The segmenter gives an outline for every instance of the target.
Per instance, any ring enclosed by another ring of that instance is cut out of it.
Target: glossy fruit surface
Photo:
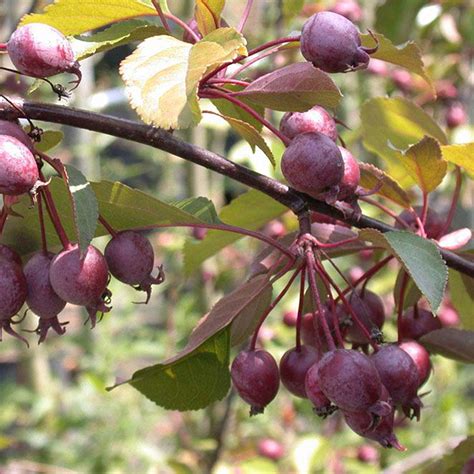
[[[0,135],[0,193],[8,195],[19,195],[29,192],[39,179],[38,167],[35,159],[32,153],[25,145],[15,138],[5,135]]]
[[[427,350],[420,344],[415,341],[410,340],[400,343],[399,347],[407,353],[411,357],[415,364],[417,368],[419,377],[419,386],[422,386],[428,379],[431,373],[432,367],[429,354]]]
[[[360,179],[360,171],[358,162],[348,150],[340,146],[339,147],[344,163],[344,172],[343,177],[339,184],[338,200],[343,200],[354,199],[356,196],[356,191],[359,185]]]
[[[344,163],[340,152],[336,144],[329,138],[325,135],[315,132],[311,132],[298,135],[292,140],[283,155],[281,164],[282,172],[289,184],[297,190],[316,198],[320,194],[339,184],[343,177],[344,173]]]
[[[302,398],[306,398],[305,383],[306,374],[308,370],[318,359],[316,349],[310,346],[301,345],[299,349],[295,348],[289,349],[281,358],[279,367],[280,371],[280,377],[283,384],[292,394]]]

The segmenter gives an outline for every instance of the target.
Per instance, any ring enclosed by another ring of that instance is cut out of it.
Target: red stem
[[[423,191],[423,202],[421,216],[421,221],[423,225],[423,233],[424,231],[424,226],[426,223],[427,216],[428,210],[428,193],[425,191]]]
[[[456,210],[459,198],[462,185],[462,176],[460,167],[456,165],[455,169],[456,175],[456,181],[455,188],[453,194],[450,208],[443,228],[438,237],[445,235],[452,223]]]
[[[243,71],[252,65],[268,56],[272,55],[273,54],[279,50],[279,47],[275,47],[270,50],[263,53],[254,57],[250,60],[232,72],[228,77],[229,78],[233,78],[240,74]]]
[[[204,98],[221,98],[227,100],[240,108],[250,114],[250,115],[261,123],[277,136],[287,147],[290,142],[290,140],[285,136],[275,127],[268,121],[262,117],[253,109],[249,106],[238,99],[234,97],[229,94],[216,89],[213,87],[201,92],[200,96]]]
[[[3,207],[0,213],[0,236],[3,232],[3,229],[7,219],[8,215],[8,214],[5,207]]]
[[[172,34],[172,32],[167,21],[163,11],[157,0],[151,0],[153,5],[157,11],[158,14],[164,27],[168,33]]]
[[[213,78],[215,79],[211,79],[206,83],[211,85],[218,84],[231,84],[240,85],[245,87],[249,85],[250,83],[246,81],[238,80],[230,78]]]
[[[103,216],[99,214],[99,221],[112,237],[116,237],[117,236],[117,232],[106,220]]]
[[[323,243],[319,241],[318,241],[317,245],[322,248],[324,249],[328,249],[337,248],[343,245],[359,241],[359,237],[356,237],[348,239],[339,241],[332,243]]]
[[[405,294],[407,286],[408,280],[408,276],[407,272],[404,271],[400,288],[399,298],[399,302],[397,310],[397,326],[398,338],[398,342],[401,342],[401,328],[403,309]]]
[[[237,31],[241,33],[242,32],[244,28],[250,13],[251,7],[252,9],[253,0],[247,0],[247,3],[237,28]]]
[[[305,279],[306,269],[304,264],[300,279],[299,301],[297,313],[296,328],[296,349],[299,353],[301,346],[301,328],[303,313],[304,300],[305,288]]]
[[[256,346],[259,331],[264,322],[268,316],[275,307],[285,295],[298,275],[301,271],[305,264],[301,264],[295,271],[283,289],[275,299],[269,306],[263,314],[260,319],[254,332],[250,345],[249,350],[254,351]]]
[[[38,206],[38,212],[40,228],[42,245],[42,250],[45,255],[49,254],[48,253],[47,241],[45,227],[44,216],[42,199],[42,195],[38,194],[37,198]]]
[[[410,226],[402,219],[395,213],[385,206],[377,201],[368,197],[359,197],[359,200],[363,201],[378,208],[388,215],[394,219],[404,228],[409,229]]]

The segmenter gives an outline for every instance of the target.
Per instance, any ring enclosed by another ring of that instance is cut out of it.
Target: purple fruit
[[[8,195],[19,195],[29,192],[39,180],[39,175],[37,163],[33,155],[29,149],[17,139],[6,135],[0,135],[0,193]]]
[[[335,121],[327,111],[322,107],[317,105],[304,112],[288,112],[284,114],[280,123],[280,131],[290,139],[292,139],[300,134],[308,132],[318,132],[327,136],[336,142],[338,135]]]
[[[393,401],[394,405],[401,406],[405,414],[411,418],[416,417],[419,421],[420,415],[420,411],[423,405],[417,394],[417,390],[420,385],[420,380],[418,370],[412,358],[402,349],[394,344],[381,346],[378,351],[371,355],[371,359],[375,365],[383,384],[388,391]]]
[[[445,220],[435,211],[431,208],[428,208],[427,218],[424,227],[426,233],[428,238],[437,239],[440,235],[444,228]],[[418,225],[415,217],[411,211],[405,210],[398,216],[406,223],[407,223],[411,230],[418,231]],[[422,208],[419,206],[415,206],[414,209],[417,215],[421,217]],[[399,222],[395,222],[395,227],[399,229],[403,228]]]
[[[360,171],[358,162],[348,150],[340,146],[339,147],[344,163],[344,174],[342,179],[339,184],[339,192],[337,196],[338,200],[354,200],[356,197],[356,191],[359,185],[360,179]]]
[[[428,379],[431,373],[432,367],[429,354],[427,350],[420,344],[415,341],[410,340],[399,343],[399,347],[405,351],[412,359],[417,367],[419,378],[419,386],[422,386]]]
[[[310,346],[303,345],[298,348],[289,349],[283,356],[280,361],[280,377],[283,384],[292,394],[302,398],[306,398],[305,383],[306,374],[309,368],[314,364],[315,364],[318,358],[316,349]]]
[[[369,412],[378,416],[386,415],[388,407],[386,402],[380,400],[382,392],[382,381],[372,360],[363,354],[354,350],[336,349],[325,354],[318,364],[318,378],[321,389],[328,399],[341,409],[345,411],[358,412]]]
[[[20,266],[22,265],[22,261],[20,255],[14,250],[8,246],[3,244],[0,244],[0,259],[5,259],[9,261],[13,261],[14,262]]]
[[[279,388],[279,373],[278,366],[274,358],[269,352],[262,350],[247,351],[241,351],[234,360],[231,367],[231,375],[234,386],[241,398],[251,406],[250,415],[255,415],[263,412],[265,407],[275,398]]]
[[[317,68],[329,73],[346,72],[367,68],[370,58],[368,54],[374,52],[374,48],[365,48],[361,46],[361,40],[356,26],[346,18],[336,13],[324,11],[315,14],[308,19],[303,27],[301,37],[301,51],[306,60],[310,62]]]
[[[74,59],[74,53],[71,45],[67,38],[58,30],[46,24],[35,23],[31,23],[20,27],[13,33],[7,44],[7,50],[12,62],[18,70],[22,73],[32,77],[41,78],[52,76],[61,73],[68,72],[76,75],[80,82],[81,75],[78,62]]]
[[[316,132],[311,132],[298,135],[292,140],[283,155],[281,163],[282,173],[290,185],[297,190],[313,197],[318,197],[321,193],[330,191],[335,188],[338,190],[338,186],[342,179],[344,174],[344,162],[341,153],[336,145],[330,138],[323,134]]]
[[[410,308],[402,315],[402,319],[399,327],[400,333],[399,335],[402,340],[409,339],[417,340],[429,332],[442,328],[441,322],[437,317],[433,316],[431,312],[422,308],[414,307],[415,308]]]
[[[77,244],[72,246],[56,255],[52,261],[50,267],[50,283],[55,293],[62,299],[67,302],[77,305],[86,306],[91,320],[92,328],[95,324],[97,311],[106,312],[110,310],[106,305],[104,299],[109,296],[106,289],[108,281],[108,268],[106,260],[99,250],[90,244],[82,257]]]
[[[9,136],[14,138],[21,142],[24,145],[33,153],[34,151],[33,143],[31,139],[28,135],[19,124],[18,122],[9,121],[5,120],[0,120],[0,136],[3,135]]]
[[[307,371],[305,379],[305,389],[306,397],[312,402],[315,413],[324,418],[331,414],[337,409],[326,396],[322,391],[319,383],[318,370],[318,364],[314,363]]]
[[[131,231],[125,231],[119,233],[112,238],[107,245],[104,253],[111,273],[115,278],[124,283],[135,286],[142,291],[146,291],[149,299],[151,292],[151,285],[161,283],[164,279],[164,275],[160,267],[160,272],[157,278],[151,276],[154,265],[154,253],[153,248],[148,239],[137,232]]]
[[[64,309],[66,302],[59,297],[53,289],[50,282],[49,271],[54,254],[41,252],[35,254],[27,263],[24,268],[24,272],[26,279],[28,290],[26,301],[31,311],[37,315],[40,319],[38,327],[36,331],[40,336],[39,343],[44,342],[50,327],[58,334],[62,335],[65,331],[64,327],[60,324],[57,318],[58,314]]]
[[[291,310],[287,311],[283,314],[283,323],[288,327],[296,327],[298,314],[297,311]]]
[[[452,104],[447,110],[445,118],[447,127],[451,129],[466,124],[468,120],[468,115],[463,105],[459,103]]]

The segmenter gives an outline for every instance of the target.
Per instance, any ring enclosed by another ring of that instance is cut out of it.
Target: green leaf
[[[424,136],[429,136],[434,138],[443,145],[447,143],[447,139],[444,133],[434,120],[419,107],[407,99],[399,98],[376,98],[368,101],[362,106],[361,113],[363,143],[366,149],[383,158],[390,167],[390,176],[405,189],[413,184],[412,178],[407,179],[406,168],[400,163],[403,158],[402,153],[398,150],[405,150],[414,144],[419,142]]]
[[[251,230],[255,230],[260,228],[268,222],[285,212],[287,208],[260,192],[251,190],[235,199],[228,205],[222,209],[219,215],[220,219],[227,224],[245,228]],[[189,240],[185,243],[184,250],[184,260],[185,272],[189,275],[193,273],[206,259],[211,257],[224,248],[242,238],[241,234],[212,230],[208,232],[203,240],[199,242]]]
[[[396,203],[405,208],[409,208],[411,206],[409,194],[401,188],[397,182],[386,173],[372,164],[360,162],[359,167],[361,176],[360,181],[360,186],[361,186],[368,190],[373,189],[381,183],[383,184],[380,189],[376,193]]]
[[[257,146],[267,156],[274,168],[276,166],[275,159],[272,152],[270,148],[260,133],[250,124],[238,119],[232,117],[221,115],[222,119],[223,117],[239,135],[248,142],[254,152]]]
[[[240,97],[244,97],[254,103],[274,110],[285,111],[306,111],[316,104],[328,108],[337,108],[342,95],[338,88],[328,74],[314,67],[308,62],[303,63],[297,63],[278,69],[255,80],[241,92],[235,93]]]
[[[131,106],[135,109],[145,123],[168,129],[185,128],[200,121],[201,117],[197,95],[198,84],[204,74],[246,52],[244,37],[233,28],[219,28],[194,45],[176,39],[170,36],[160,36],[149,38],[142,42],[135,51],[121,63],[120,73],[125,83]]]
[[[419,341],[422,344],[430,351],[451,359],[466,363],[474,363],[474,331],[470,331],[453,328],[444,328],[432,331],[422,337]]]
[[[22,18],[20,25],[31,23],[42,23],[47,24],[57,29],[66,35],[76,35],[108,25],[125,19],[127,20],[136,17],[150,15],[156,16],[156,10],[148,4],[139,0],[115,0],[112,2],[109,0],[57,0],[44,8],[44,13],[28,14]]]
[[[402,231],[392,231],[384,234],[372,229],[365,229],[359,232],[359,237],[364,240],[368,240],[379,246],[386,248],[389,251],[398,259],[429,303],[433,312],[437,311],[443,298],[448,276],[448,269],[440,254],[439,250],[433,242],[408,232]]]
[[[375,34],[376,37],[379,43],[379,47],[377,51],[371,55],[371,57],[400,66],[422,77],[434,91],[434,87],[431,79],[428,75],[425,69],[420,50],[416,43],[412,41],[410,41],[400,46],[396,46],[387,38],[381,34]],[[361,35],[362,45],[366,47],[374,47],[374,41],[370,34]]]
[[[441,149],[443,157],[445,160],[461,167],[468,173],[470,177],[474,179],[474,142],[462,144],[441,146]]]
[[[52,149],[58,145],[62,141],[64,134],[60,131],[47,130],[42,133],[41,137],[41,141],[34,144],[35,148],[39,151],[44,153]]]
[[[447,163],[442,159],[440,146],[437,140],[426,135],[422,140],[408,149],[403,155],[402,162],[409,175],[415,180],[422,191],[426,193],[430,193],[439,186],[447,172]]]
[[[184,411],[201,409],[218,400],[222,399],[227,393],[230,387],[229,358],[229,338],[230,329],[226,327],[190,352],[182,352],[168,361],[139,370],[127,382],[156,404],[166,409]]]
[[[99,32],[91,35],[78,36],[70,40],[77,60],[83,60],[95,54],[103,52],[134,41],[141,41],[153,36],[167,34],[166,30],[150,22],[142,20],[134,19],[115,24],[105,30]]]
[[[183,200],[170,203],[170,205],[182,210],[191,215],[197,218],[201,221],[211,224],[220,224],[222,223],[219,218],[213,203],[206,198],[202,197],[195,198],[190,198]]]
[[[90,184],[85,176],[77,169],[70,165],[64,165],[68,187],[72,203],[76,239],[79,245],[81,252],[86,250],[91,241],[94,237],[96,229],[99,214],[97,198]]]
[[[451,269],[449,271],[449,281],[450,301],[459,314],[464,329],[474,330],[474,316],[473,312],[474,304],[474,278]]]
[[[225,0],[196,0],[195,5],[195,16],[198,26],[199,31],[203,37],[220,27],[220,17],[225,4]]]

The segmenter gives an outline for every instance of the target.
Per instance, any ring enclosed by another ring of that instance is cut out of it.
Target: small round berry
[[[415,307],[417,308],[410,308],[402,315],[402,319],[399,327],[400,333],[400,338],[404,340],[409,339],[417,340],[429,332],[442,328],[441,321],[429,311],[421,308]]]
[[[417,368],[419,377],[419,386],[422,386],[428,379],[431,373],[432,365],[430,360],[430,356],[428,352],[422,345],[415,341],[408,340],[399,344],[399,347],[407,353],[411,357],[415,364]]]
[[[32,140],[19,124],[18,122],[9,121],[5,120],[0,120],[0,135],[6,135],[15,138],[28,148],[34,154],[34,149]]]

